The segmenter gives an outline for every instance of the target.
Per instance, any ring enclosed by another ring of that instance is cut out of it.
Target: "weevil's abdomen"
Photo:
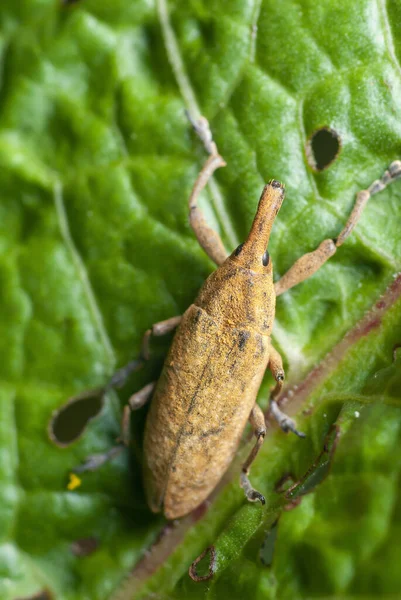
[[[270,338],[249,330],[222,326],[197,305],[191,305],[184,315],[167,357],[151,403],[145,430],[144,450],[145,462],[145,484],[150,508],[156,512],[163,510],[167,518],[177,518],[188,513],[205,500],[221,478],[231,461],[255,400],[268,361]]]

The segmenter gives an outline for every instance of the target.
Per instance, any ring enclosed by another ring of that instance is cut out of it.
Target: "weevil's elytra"
[[[145,333],[141,356],[147,359],[149,338],[177,329],[158,381],[150,384],[132,396],[123,416],[122,441],[129,442],[129,410],[138,408],[153,397],[146,422],[144,441],[144,480],[149,506],[155,512],[163,511],[167,518],[173,519],[185,515],[202,503],[220,480],[236,452],[245,424],[249,420],[257,440],[242,468],[240,483],[249,501],[265,503],[264,496],[253,488],[248,477],[250,468],[263,442],[266,431],[264,415],[255,401],[266,369],[270,370],[276,382],[270,398],[270,410],[284,431],[291,431],[302,437],[292,420],[279,409],[276,399],[283,386],[284,372],[281,357],[272,344],[271,335],[274,321],[276,297],[314,274],[342,245],[357,223],[369,198],[380,191],[401,175],[401,161],[394,161],[381,179],[373,182],[369,188],[358,193],[353,209],[343,229],[335,239],[326,239],[314,250],[301,257],[277,282],[273,284],[273,263],[267,250],[271,229],[284,198],[284,187],[277,179],[264,186],[248,238],[229,255],[217,233],[208,226],[198,206],[198,197],[215,170],[226,165],[211,137],[208,122],[202,117],[192,123],[210,155],[196,181],[189,200],[189,220],[201,246],[218,267],[206,280],[194,302],[183,315],[156,324]],[[125,377],[138,363],[134,361],[110,381],[121,383],[121,374]],[[88,461],[86,469],[101,463]]]

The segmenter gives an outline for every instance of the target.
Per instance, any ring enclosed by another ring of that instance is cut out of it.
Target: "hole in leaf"
[[[321,171],[329,167],[330,164],[335,160],[339,153],[341,146],[341,141],[340,137],[336,131],[328,127],[322,127],[313,133],[306,145],[306,154],[308,162],[311,168],[316,171]]]
[[[215,571],[216,555],[215,546],[210,546],[205,549],[194,561],[189,568],[189,575],[193,581],[197,582],[206,581],[213,577]],[[205,561],[205,557],[207,557]]]
[[[54,413],[50,421],[48,430],[50,439],[59,446],[64,447],[69,445],[80,437],[90,420],[97,416],[103,407],[103,390],[99,389],[90,390],[80,395],[68,400],[66,404]]]

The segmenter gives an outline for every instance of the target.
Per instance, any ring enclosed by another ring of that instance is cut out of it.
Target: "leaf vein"
[[[110,364],[112,370],[117,362],[114,350],[104,324],[102,315],[100,310],[88,276],[88,272],[82,259],[78,252],[71,235],[62,194],[62,184],[59,182],[54,185],[54,201],[61,235],[64,242],[71,255],[85,294],[90,312],[96,329],[104,348]]]

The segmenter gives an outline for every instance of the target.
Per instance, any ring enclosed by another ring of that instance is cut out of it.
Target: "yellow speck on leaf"
[[[81,486],[82,480],[74,473],[70,473],[69,478],[70,476],[69,482],[67,485],[67,489],[71,491],[75,490],[77,488]]]

